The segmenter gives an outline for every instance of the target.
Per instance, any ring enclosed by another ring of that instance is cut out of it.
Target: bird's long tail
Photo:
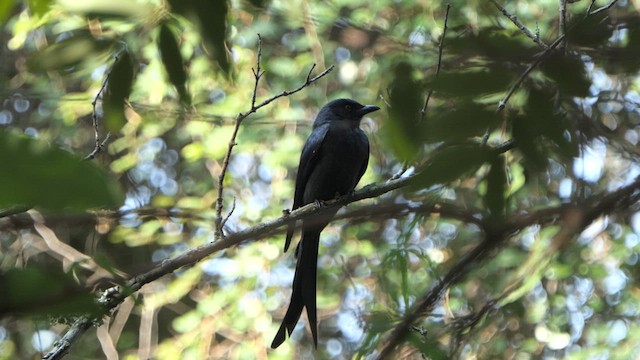
[[[316,303],[316,286],[317,264],[319,240],[321,230],[313,229],[304,229],[302,235],[292,289],[292,293],[289,307],[284,317],[281,325],[270,347],[274,349],[283,343],[286,337],[285,332],[290,336],[296,325],[301,315],[304,307],[306,308],[309,321],[309,325],[312,333],[314,344],[317,348],[317,326]]]

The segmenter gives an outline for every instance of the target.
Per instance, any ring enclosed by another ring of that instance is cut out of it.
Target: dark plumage
[[[353,100],[347,99],[337,99],[326,104],[319,112],[314,122],[312,131],[303,148],[296,180],[293,210],[313,202],[330,200],[353,191],[366,169],[369,156],[369,143],[365,133],[358,127],[363,116],[380,108],[376,106],[364,106]],[[280,328],[270,347],[276,348],[284,342],[287,332],[290,336],[306,306],[314,344],[317,348],[316,283],[318,249],[320,233],[328,224],[336,213],[334,212],[304,221],[302,225],[302,236],[296,253],[297,261],[292,290],[291,301]],[[291,224],[288,229],[284,249],[286,253],[290,245],[294,230],[296,224]]]

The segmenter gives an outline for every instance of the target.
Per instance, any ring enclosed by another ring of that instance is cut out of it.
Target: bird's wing
[[[316,165],[318,160],[323,142],[329,129],[329,124],[327,123],[314,129],[307,140],[303,148],[297,173],[293,205],[292,210],[294,210],[304,205],[303,201],[303,197],[308,180]],[[290,223],[288,227],[284,250],[286,252],[290,245],[294,230],[295,230],[295,223]]]
[[[366,154],[359,170],[359,172],[355,182],[354,187],[355,187],[362,177],[366,171],[370,154],[370,148],[368,139],[365,133],[364,132],[360,132],[359,134],[360,138],[360,142],[361,140],[365,145],[366,143]]]

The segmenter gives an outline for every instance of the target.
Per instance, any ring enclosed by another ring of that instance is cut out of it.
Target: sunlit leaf
[[[159,47],[162,60],[169,77],[170,82],[174,85],[180,97],[181,102],[185,105],[190,105],[190,97],[187,91],[186,86],[187,75],[185,70],[185,66],[182,59],[179,46],[174,34],[165,23],[160,27],[159,42]]]
[[[540,68],[544,74],[555,81],[560,91],[565,95],[572,96],[585,97],[589,95],[589,90],[591,83],[586,71],[585,65],[578,55],[566,55],[559,53],[555,53],[542,62]]]
[[[138,1],[126,0],[94,0],[88,1],[66,0],[59,0],[59,3],[68,11],[72,13],[77,13],[85,15],[90,18],[127,17],[144,17],[153,13],[154,9],[152,5]]]
[[[126,51],[122,51],[119,55],[117,60],[110,71],[108,83],[107,87],[103,96],[103,106],[105,122],[105,126],[110,132],[115,133],[119,131],[126,122],[125,111],[125,103],[128,98],[131,91],[134,75],[133,62],[130,54]]]
[[[95,57],[99,53],[103,52],[110,48],[112,44],[111,40],[103,39],[98,39],[87,33],[82,33],[51,45],[33,55],[29,62],[30,66],[42,70],[66,70],[74,66],[91,57]]]
[[[6,190],[0,192],[0,207],[8,207],[16,205],[32,206],[52,210],[82,210],[95,207],[115,207],[122,203],[122,196],[118,184],[92,162],[84,161],[63,150],[49,146],[45,142],[17,134],[0,131],[0,174],[0,188]]]
[[[82,287],[76,282],[71,274],[67,274],[60,271],[50,271],[46,269],[31,266],[22,269],[14,268],[0,274],[0,287],[3,293],[0,297],[0,315],[12,314],[17,315],[45,315],[54,316],[77,315],[96,315],[100,313],[100,308],[90,290]]]
[[[386,124],[385,129],[391,139],[392,146],[397,156],[404,160],[408,161],[414,157],[418,148],[422,143],[422,139],[420,127],[421,120],[421,111],[424,101],[421,86],[413,77],[413,69],[408,63],[400,63],[396,67],[394,72],[395,76],[390,88],[390,98],[389,119]]]
[[[472,143],[465,143],[446,147],[436,150],[431,156],[425,167],[418,176],[416,180],[416,184],[421,187],[428,187],[437,184],[445,184],[456,180],[463,179],[465,175],[475,172],[480,166],[489,161],[495,156],[493,150],[489,147],[483,145]]]

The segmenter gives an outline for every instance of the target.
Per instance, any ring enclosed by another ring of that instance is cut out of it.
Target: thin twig
[[[394,180],[399,178],[408,170],[409,166],[409,164],[405,162],[406,163],[403,163],[401,168],[400,171],[399,171],[390,178],[390,180]]]
[[[561,37],[565,36],[566,32],[567,10],[567,0],[559,0],[560,5],[559,8],[559,36]],[[559,47],[564,48],[564,41],[563,41]]]
[[[508,101],[515,91],[521,84],[531,71],[548,55],[557,47],[561,44],[563,44],[566,36],[566,6],[567,0],[560,0],[561,4],[560,8],[561,12],[560,17],[560,36],[548,47],[545,50],[521,75],[518,79],[512,86],[504,97],[500,101],[498,104],[497,112],[502,111],[506,105]],[[588,10],[586,16],[595,15],[612,7],[618,0],[612,0],[610,3],[596,10],[592,11]],[[591,9],[596,0],[592,0],[589,9]]]
[[[301,85],[297,88],[292,90],[284,91],[264,101],[255,107],[250,113],[254,112],[262,107],[267,105],[273,101],[277,99],[282,97],[291,95],[300,91],[315,82],[329,73],[333,70],[335,66],[333,65],[326,69],[318,75],[314,77],[311,77],[312,72],[316,65],[317,64],[313,64],[307,76],[305,83]]]
[[[221,171],[218,178],[218,188],[216,204],[216,210],[215,225],[216,237],[220,238],[224,237],[223,228],[223,220],[222,216],[224,183],[230,159],[233,149],[237,144],[236,139],[240,126],[246,118],[261,108],[269,104],[279,98],[291,95],[300,91],[320,79],[333,70],[334,66],[331,66],[315,77],[310,77],[317,64],[313,64],[303,84],[297,88],[292,90],[284,91],[256,105],[256,101],[258,85],[261,78],[264,73],[261,69],[261,49],[262,39],[258,34],[258,51],[256,68],[252,69],[255,79],[250,111],[240,113],[236,116],[234,129],[230,139],[223,163]]]
[[[96,107],[99,98],[104,91],[109,80],[111,73],[111,69],[105,77],[104,81],[103,81],[99,90],[94,98],[92,102],[92,106],[93,110],[92,115],[92,123],[94,130],[95,142],[95,146],[91,153],[86,156],[83,160],[90,160],[94,158],[97,154],[101,152],[111,136],[109,132],[103,141],[100,138],[99,123],[98,123]],[[117,63],[118,59],[116,56],[115,62]]]
[[[518,87],[521,85],[524,80],[533,69],[542,62],[542,60],[552,52],[564,39],[566,35],[562,35],[555,40],[542,54],[538,56],[534,62],[523,72],[515,83],[511,87],[507,93],[500,101],[498,104],[497,112],[502,111],[505,107],[510,98]]]
[[[258,86],[260,79],[264,73],[264,71],[261,71],[261,67],[262,47],[261,49],[262,41],[261,37],[258,33],[258,50],[256,64],[256,69],[252,69],[255,79],[253,92],[252,96],[251,109],[255,108],[256,99]]]
[[[223,219],[222,217],[223,201],[224,181],[233,149],[237,144],[235,141],[241,125],[242,121],[252,113],[252,111],[245,113],[240,113],[236,116],[234,129],[231,137],[229,141],[227,151],[224,158],[222,168],[218,178],[218,191],[216,205],[215,229],[217,238],[220,238],[224,236],[223,229]],[[254,85],[251,102],[251,111],[256,108],[255,104],[259,82],[264,72],[261,71],[262,38],[258,33],[258,44],[256,68],[252,70],[254,77]]]
[[[504,7],[499,4],[497,0],[492,0],[493,4],[519,29],[528,37],[534,41],[537,44],[543,48],[548,48],[548,45],[541,40],[538,33],[534,34],[525,26],[520,22],[516,16],[508,12]]]
[[[594,15],[607,10],[614,6],[617,2],[619,0],[612,0],[611,2],[604,6],[597,9],[593,11],[589,11],[591,10],[591,5],[588,12],[588,15]],[[595,4],[595,0],[593,1]],[[593,5],[593,4],[594,3],[590,4]]]
[[[448,27],[447,26],[449,14],[450,9],[451,5],[447,3],[446,8],[442,35],[441,35],[438,47],[438,58],[435,76],[437,78],[440,72],[444,43],[444,41]],[[432,95],[433,90],[429,91],[422,109],[421,110],[421,122],[423,122],[426,117],[427,110],[428,104]]]
[[[223,228],[235,210],[236,208],[236,197],[234,197],[233,200],[232,207],[231,209],[223,221],[222,220],[221,227]]]
[[[595,5],[596,0],[591,0],[590,4],[587,9],[585,16],[587,16],[591,14],[593,6]]]

